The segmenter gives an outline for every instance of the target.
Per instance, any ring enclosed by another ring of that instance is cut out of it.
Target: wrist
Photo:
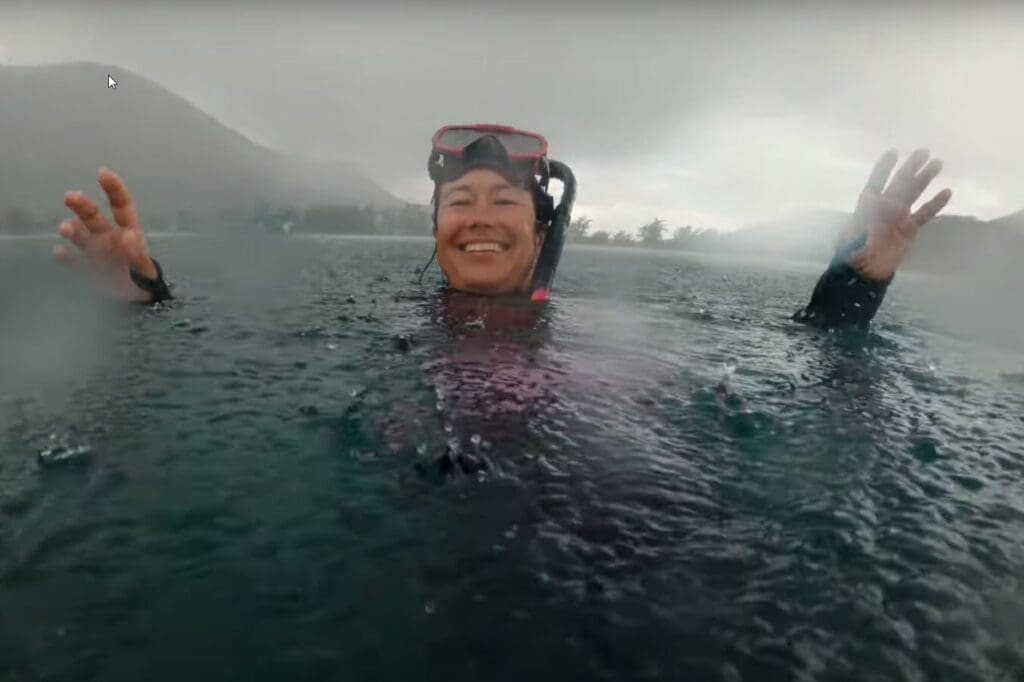
[[[148,273],[138,271],[133,268],[129,268],[129,275],[132,282],[136,287],[149,295],[149,304],[173,298],[169,288],[163,276],[163,272],[159,262],[152,258],[148,258],[150,267],[145,269],[153,275],[148,277]]]

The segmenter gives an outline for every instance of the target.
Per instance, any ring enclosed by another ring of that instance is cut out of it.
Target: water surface
[[[180,298],[169,306],[127,308],[101,304],[82,280],[49,264],[47,241],[0,242],[0,680],[324,679],[745,679],[1024,679],[1024,455],[1024,351],[1010,334],[982,336],[943,320],[926,303],[936,283],[925,277],[898,276],[872,333],[827,334],[787,320],[813,287],[820,266],[595,248],[567,250],[551,304],[539,310],[438,294],[436,269],[417,287],[414,271],[429,257],[429,241],[319,238],[231,243],[196,237],[150,240]]]

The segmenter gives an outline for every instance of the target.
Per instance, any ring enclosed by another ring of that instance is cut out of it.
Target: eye
[[[447,206],[467,206],[471,203],[468,199],[462,198],[457,199],[453,199],[448,202]]]
[[[519,202],[511,199],[505,198],[498,198],[495,203],[498,205],[519,205]]]

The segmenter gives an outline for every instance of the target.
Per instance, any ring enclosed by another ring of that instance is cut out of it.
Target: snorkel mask
[[[531,301],[538,302],[549,300],[551,285],[563,248],[576,192],[575,177],[567,165],[547,158],[548,141],[539,134],[499,125],[476,124],[472,125],[449,125],[438,130],[432,138],[432,149],[428,162],[428,171],[435,184],[435,212],[440,185],[458,178],[475,169],[485,168],[496,172],[515,185],[532,191],[537,215],[538,228],[547,232],[533,275]],[[547,190],[550,178],[558,180],[563,186],[561,198],[557,207]]]

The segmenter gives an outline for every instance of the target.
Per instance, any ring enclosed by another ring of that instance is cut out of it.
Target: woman
[[[428,168],[435,185],[433,199],[435,252],[443,274],[450,288],[482,296],[529,295],[535,300],[544,300],[558,260],[575,190],[571,172],[562,164],[546,159],[547,143],[541,135],[505,126],[447,126],[435,133]],[[943,166],[924,149],[917,149],[896,172],[897,152],[891,149],[879,159],[871,173],[835,257],[818,282],[809,304],[794,315],[795,320],[827,327],[866,326],[876,312],[893,277],[919,230],[944,208],[952,194],[945,188],[914,212],[910,210]],[[96,203],[82,192],[66,192],[64,204],[78,216],[61,224],[58,234],[78,248],[55,246],[55,256],[64,263],[82,263],[101,274],[125,300],[151,302],[171,298],[159,264],[149,256],[133,201],[123,181],[112,170],[100,169],[97,180],[109,198],[114,224],[109,221]],[[555,207],[546,187],[551,174],[567,183],[560,206]]]

